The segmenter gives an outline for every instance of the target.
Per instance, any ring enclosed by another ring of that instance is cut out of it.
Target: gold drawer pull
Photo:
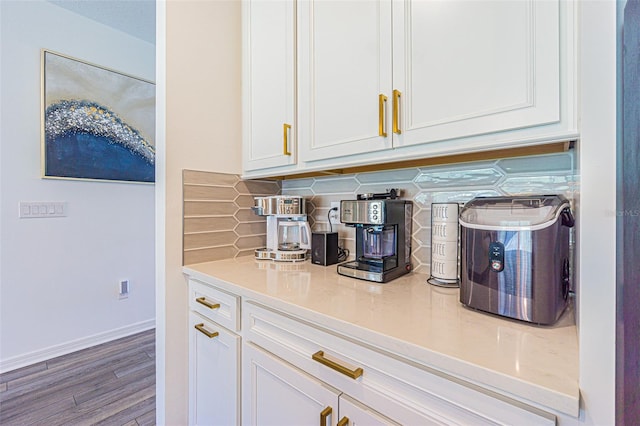
[[[345,416],[338,422],[336,426],[348,426],[349,422],[349,418]]]
[[[289,150],[289,143],[288,139],[290,128],[291,130],[291,125],[284,122],[283,127],[283,155],[287,156],[291,156],[291,152]]]
[[[359,367],[353,370],[346,367],[324,357],[324,351],[318,351],[312,355],[312,359],[330,368],[351,378],[356,379],[363,375],[363,369]]]
[[[392,121],[393,133],[400,134],[402,133],[400,126],[400,104],[401,92],[394,89],[393,91],[392,104],[393,114]]]
[[[218,303],[211,303],[207,301],[205,297],[198,297],[200,298],[196,298],[196,302],[197,302],[205,306],[210,309],[215,310],[213,309],[218,309],[220,308],[220,304]]]
[[[387,98],[384,94],[379,94],[379,127],[378,132],[379,130],[379,136],[386,137],[387,137],[387,134],[385,124],[385,110]]]
[[[212,338],[216,337],[220,334],[217,332],[211,332],[205,329],[204,324],[205,323],[199,323],[201,324],[196,324],[194,327],[199,331],[207,336],[207,337]]]
[[[327,421],[328,417],[332,414],[332,408],[329,406],[327,406],[320,414],[320,426],[327,426]]]

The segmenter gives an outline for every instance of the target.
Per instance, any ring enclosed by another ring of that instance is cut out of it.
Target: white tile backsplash
[[[285,180],[282,183],[282,193],[305,196],[308,201],[308,208],[312,229],[320,231],[330,230],[326,215],[331,202],[346,199],[355,199],[358,193],[383,192],[391,187],[405,190],[404,198],[410,198],[414,201],[412,252],[413,269],[428,274],[430,270],[430,252],[431,202],[453,202],[464,203],[477,196],[491,196],[529,194],[563,194],[570,200],[575,199],[579,190],[579,175],[576,169],[575,151],[561,153],[503,159],[497,160],[382,171],[347,175]],[[339,232],[339,244],[353,250],[355,233],[353,229],[342,225],[334,226],[333,230]]]

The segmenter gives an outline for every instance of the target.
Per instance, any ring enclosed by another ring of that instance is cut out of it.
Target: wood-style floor
[[[155,425],[155,329],[144,332],[15,370],[0,375],[0,425],[113,425]]]

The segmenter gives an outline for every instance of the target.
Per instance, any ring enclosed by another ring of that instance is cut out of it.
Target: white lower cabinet
[[[299,426],[304,425],[345,426],[414,425],[556,425],[558,419],[552,414],[518,400],[486,390],[478,385],[461,380],[404,358],[402,354],[388,353],[356,338],[345,336],[337,329],[329,329],[214,286],[190,278],[189,351],[189,425]]]
[[[239,309],[240,297],[194,279],[189,279],[189,425],[223,426],[236,425],[240,422],[240,363],[241,337],[233,331],[239,331]]]
[[[249,343],[245,343],[243,349],[243,425],[262,426],[293,426],[326,424],[337,415],[339,392],[329,386],[324,386],[321,382],[289,365],[255,346]],[[324,418],[324,423],[319,419]]]
[[[189,425],[216,425],[225,426],[239,424],[240,414],[240,337],[230,332],[218,325],[207,320],[195,313],[190,312],[190,331],[189,391]]]
[[[308,420],[289,422],[285,409],[275,421],[271,416],[269,422],[261,423],[259,414],[260,408],[302,406],[301,399],[293,399],[288,392],[277,392],[274,382],[289,390],[300,389],[303,381],[314,383],[316,388],[340,394],[338,415],[331,420],[331,425],[377,424],[434,425],[556,425],[556,416],[536,408],[483,390],[477,386],[464,382],[431,369],[404,361],[396,355],[383,353],[368,346],[340,336],[335,330],[327,330],[262,305],[243,301],[242,316],[244,349],[243,358],[243,400],[245,404],[243,415],[247,425],[278,424],[318,424],[320,412],[330,403],[317,399]],[[249,355],[259,350],[263,356],[249,359]],[[267,383],[266,376],[271,382],[271,386],[260,385],[260,379]],[[316,399],[310,392],[301,392],[308,398]],[[271,359],[270,364],[257,364]],[[281,374],[286,368],[288,375]]]
[[[243,349],[243,387],[244,391],[243,406],[243,426],[267,426],[338,425],[342,426],[353,425],[382,426],[399,425],[394,422],[328,385],[250,343],[245,343]]]

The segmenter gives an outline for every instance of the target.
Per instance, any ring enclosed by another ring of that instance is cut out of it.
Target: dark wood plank
[[[155,329],[99,345],[6,373],[0,376],[0,424],[15,425],[38,424],[102,424],[139,425],[138,419],[145,425],[155,425]]]
[[[114,369],[113,371],[117,378],[121,378],[131,374],[135,374],[137,372],[142,369],[146,369],[150,366],[155,367],[155,360],[147,358],[144,362],[136,363],[131,363],[123,367]]]
[[[112,356],[112,355],[121,353],[124,351],[135,350],[144,346],[146,348],[155,346],[155,332],[150,330],[110,342],[105,343],[89,348],[69,354],[54,358],[47,361],[47,366],[50,370],[57,367],[66,367],[70,365],[78,364],[91,363],[98,359]]]
[[[137,422],[139,426],[155,426],[156,423],[155,418],[155,396],[154,398],[154,405],[153,409],[140,416],[136,418],[136,422]]]
[[[38,372],[44,371],[48,368],[46,362],[40,362],[35,364],[34,364],[21,368],[4,373],[0,375],[0,383],[4,384],[22,377],[28,376]]]
[[[147,399],[152,398],[155,394],[155,383],[144,388],[137,389],[133,392],[129,389],[118,392],[115,398],[104,397],[90,402],[83,407],[77,406],[69,410],[63,411],[55,415],[43,419],[43,423],[52,426],[62,426],[71,424],[84,425],[93,425],[102,421],[122,411],[126,408],[137,404]]]
[[[146,368],[137,370],[134,374],[121,377],[115,377],[111,380],[105,381],[91,389],[86,388],[78,392],[74,393],[74,397],[77,404],[82,404],[93,399],[98,398],[103,395],[113,392],[123,387],[132,383],[137,383],[146,380],[151,380],[155,384],[155,365],[151,362]]]
[[[144,352],[140,353],[136,350],[130,350],[99,360],[95,360],[91,363],[80,363],[66,366],[65,368],[58,367],[31,375],[19,378],[8,383],[8,390],[0,396],[0,401],[11,397],[17,394],[24,394],[33,390],[33,388],[41,388],[45,386],[54,386],[62,382],[73,382],[77,380],[81,380],[87,375],[101,369],[111,371],[115,368],[120,368],[132,362],[132,359],[140,361],[149,359]]]
[[[145,421],[146,419],[145,425],[155,425],[155,396],[154,396],[131,406],[95,424],[97,425],[118,425],[125,424],[130,419],[134,419],[136,425],[141,425],[140,420]]]
[[[45,405],[40,407],[32,408],[27,405],[27,409],[22,411],[19,415],[13,415],[6,420],[3,419],[0,423],[4,425],[41,425],[47,423],[42,421],[54,412],[63,412],[68,409],[75,407],[75,402],[72,395],[68,395],[60,398],[47,399]]]
[[[91,389],[115,377],[112,371],[96,370],[93,374],[75,382],[67,381],[60,382],[54,386],[35,386],[26,390],[26,392],[9,399],[0,401],[0,424],[11,422],[31,411],[39,410],[43,408],[51,406],[55,401],[68,398],[71,398],[75,406],[74,393],[79,392],[86,392],[87,389]]]

